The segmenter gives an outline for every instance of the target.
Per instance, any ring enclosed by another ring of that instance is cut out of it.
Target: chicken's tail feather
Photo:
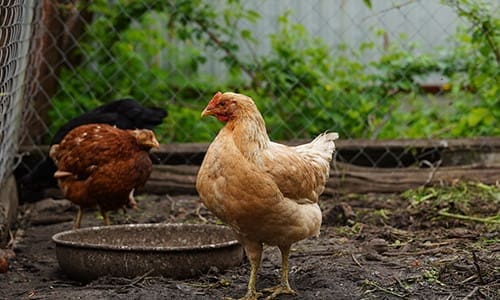
[[[335,150],[335,145],[334,140],[338,139],[339,135],[335,132],[326,132],[317,136],[314,140],[307,144],[300,145],[295,147],[296,150],[304,155],[314,161],[318,161],[318,163],[323,164],[323,162],[329,165],[332,158],[333,153]]]
[[[312,142],[313,143],[321,141],[326,141],[328,142],[336,140],[339,138],[339,134],[336,132],[324,132],[316,137]]]
[[[324,132],[316,137],[310,144],[312,148],[328,156],[331,156],[335,150],[335,145],[334,141],[339,138],[339,136],[337,132]]]

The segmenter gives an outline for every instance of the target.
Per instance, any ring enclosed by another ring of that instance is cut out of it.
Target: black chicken
[[[50,145],[57,144],[63,139],[66,134],[74,128],[82,125],[96,123],[104,123],[112,125],[122,129],[152,129],[157,125],[161,124],[163,120],[168,114],[166,110],[156,107],[148,108],[143,106],[133,99],[121,99],[107,103],[70,120],[58,130],[52,139]],[[38,200],[44,196],[44,190],[50,188],[57,188],[57,181],[52,177],[57,168],[50,158],[47,157],[38,163],[31,172],[25,175],[19,180],[20,190],[20,201],[34,201]]]

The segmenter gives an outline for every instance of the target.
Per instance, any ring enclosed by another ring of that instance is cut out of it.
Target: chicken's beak
[[[57,170],[54,174],[53,178],[58,179],[66,177],[73,176],[73,173],[70,172]]]
[[[213,115],[213,108],[215,107],[208,105],[207,106],[203,111],[202,110],[201,117],[205,117],[211,115]]]
[[[151,148],[159,149],[160,147],[160,145],[157,139],[155,138],[157,137],[153,137],[152,141],[151,139],[151,145],[150,143]]]

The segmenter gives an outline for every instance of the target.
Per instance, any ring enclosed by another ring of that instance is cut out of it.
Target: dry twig
[[[426,160],[423,160],[421,163],[426,165],[430,167],[431,168],[431,172],[430,172],[428,177],[426,181],[423,185],[423,186],[427,186],[431,182],[440,166],[442,162],[443,161],[439,160],[434,164],[433,164]]]
[[[471,276],[460,282],[459,285],[462,285],[471,281],[477,278],[477,275],[475,274]]]
[[[463,298],[463,300],[471,299],[476,292],[477,292],[479,288],[477,285],[468,295]]]
[[[411,256],[426,255],[440,253],[450,253],[450,251],[453,251],[451,247],[447,246],[443,247],[440,247],[429,249],[419,251],[409,252],[385,252],[384,255],[387,256]]]
[[[386,288],[380,286],[374,282],[367,280],[365,280],[365,284],[373,287],[376,288],[376,289],[391,295],[395,296],[399,298],[406,298],[406,295],[403,295],[392,291]]]
[[[351,257],[356,264],[357,265],[361,268],[363,268],[359,261],[358,261],[353,253],[351,253]]]
[[[477,274],[481,284],[485,285],[485,282],[482,276],[481,268],[480,268],[479,264],[475,251],[472,251],[473,261]]]

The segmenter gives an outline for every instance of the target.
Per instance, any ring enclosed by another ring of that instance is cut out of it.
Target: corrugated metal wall
[[[385,43],[399,44],[404,48],[413,43],[417,43],[419,51],[425,53],[441,47],[451,47],[450,35],[454,33],[459,21],[450,7],[443,5],[438,1],[386,1],[378,0],[372,1],[372,9],[368,8],[361,0],[356,1],[338,0],[313,0],[309,1],[293,0],[270,1],[260,0],[256,1],[246,1],[245,6],[256,11],[261,15],[261,19],[255,24],[245,22],[242,26],[250,30],[259,41],[259,46],[252,46],[241,40],[241,54],[246,55],[263,55],[269,52],[270,48],[269,34],[276,33],[279,26],[277,22],[278,17],[288,11],[292,12],[290,21],[302,24],[312,36],[323,39],[332,49],[344,43],[354,49],[367,42],[374,42],[378,47],[367,53],[366,62],[380,55]],[[224,66],[215,59],[209,59],[203,71],[219,75],[225,71]],[[387,33],[385,37],[375,35],[375,30],[383,30]]]

